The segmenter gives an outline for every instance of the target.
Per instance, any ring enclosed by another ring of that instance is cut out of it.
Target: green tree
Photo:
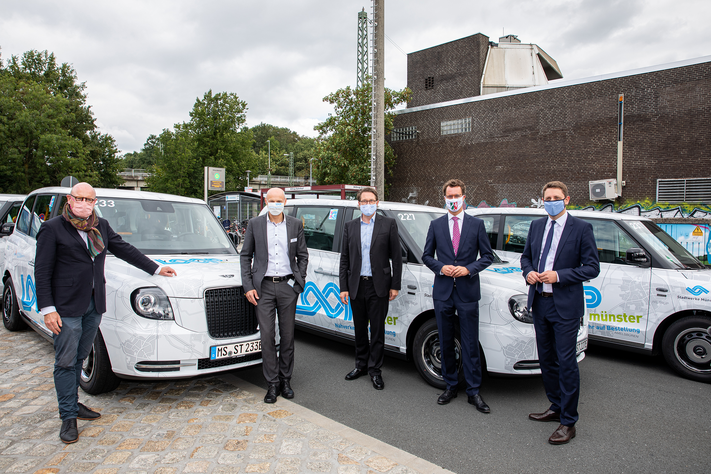
[[[253,148],[258,160],[256,174],[267,174],[268,153],[269,145],[271,149],[271,157],[272,175],[289,175],[289,157],[284,154],[294,153],[294,176],[307,177],[309,172],[309,159],[315,157],[316,139],[303,136],[285,127],[280,127],[263,123],[251,128],[254,138]],[[266,144],[269,139],[270,145]]]
[[[97,186],[114,187],[120,182],[116,176],[119,165],[115,143],[111,136],[98,133],[90,106],[86,105],[85,84],[78,82],[76,72],[66,63],[58,65],[55,56],[47,52],[29,51],[20,56],[12,56],[6,65],[0,60],[0,191],[7,192],[26,193],[41,186],[58,185],[63,177],[70,174]]]
[[[356,89],[348,87],[339,90],[325,97],[324,101],[334,106],[335,112],[314,128],[320,133],[317,150],[318,166],[314,171],[320,184],[368,184],[370,179],[371,133],[371,109],[370,86],[366,85]],[[395,91],[385,88],[385,134],[389,133],[392,128],[394,114],[390,112],[394,107],[409,100],[412,92],[406,88],[401,91]],[[392,176],[392,170],[396,158],[393,150],[386,141],[385,146],[385,175],[386,179]]]

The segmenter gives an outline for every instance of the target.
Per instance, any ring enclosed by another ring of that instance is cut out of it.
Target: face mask
[[[552,217],[556,216],[562,212],[565,208],[565,200],[557,200],[555,201],[544,201],[544,207],[547,213]]]
[[[463,203],[464,201],[463,197],[459,197],[461,198],[453,199],[445,199],[446,204],[445,205],[445,209],[452,213],[456,213],[463,207]]]
[[[377,206],[376,204],[368,204],[366,205],[360,205],[360,209],[362,213],[366,216],[371,216],[376,212]]]
[[[281,214],[283,212],[284,208],[284,203],[280,202],[269,202],[267,205],[269,213],[273,216],[277,216]]]
[[[85,202],[80,202],[74,201],[70,203],[70,207],[73,215],[81,219],[85,219],[89,217],[92,213],[93,209],[93,204]]]

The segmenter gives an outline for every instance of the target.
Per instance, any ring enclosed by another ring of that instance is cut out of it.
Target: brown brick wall
[[[616,177],[617,147],[617,96],[625,93],[624,159],[623,178],[627,184],[618,202],[656,197],[656,179],[711,177],[711,62],[693,65],[636,75],[502,97],[479,100],[470,103],[402,114],[395,118],[395,127],[417,126],[418,139],[391,143],[398,157],[388,200],[399,201],[416,191],[419,204],[442,205],[441,184],[449,178],[458,177],[467,183],[468,204],[475,205],[484,200],[490,205],[498,205],[503,198],[524,207],[540,195],[540,188],[547,180],[561,180],[569,186],[573,204],[589,203],[588,181]],[[472,117],[472,130],[468,133],[440,136],[440,121]]]

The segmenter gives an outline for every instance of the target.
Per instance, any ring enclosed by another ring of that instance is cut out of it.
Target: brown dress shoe
[[[551,436],[548,440],[550,444],[556,445],[565,444],[569,442],[576,434],[576,430],[575,426],[569,427],[561,424]]]
[[[529,419],[536,421],[546,422],[553,421],[560,422],[560,414],[550,409],[549,409],[542,413],[529,413]]]

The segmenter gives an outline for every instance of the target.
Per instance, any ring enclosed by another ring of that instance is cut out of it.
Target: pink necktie
[[[456,255],[457,253],[460,240],[460,230],[458,224],[459,217],[452,217],[453,221],[452,243],[453,245],[454,254]]]

